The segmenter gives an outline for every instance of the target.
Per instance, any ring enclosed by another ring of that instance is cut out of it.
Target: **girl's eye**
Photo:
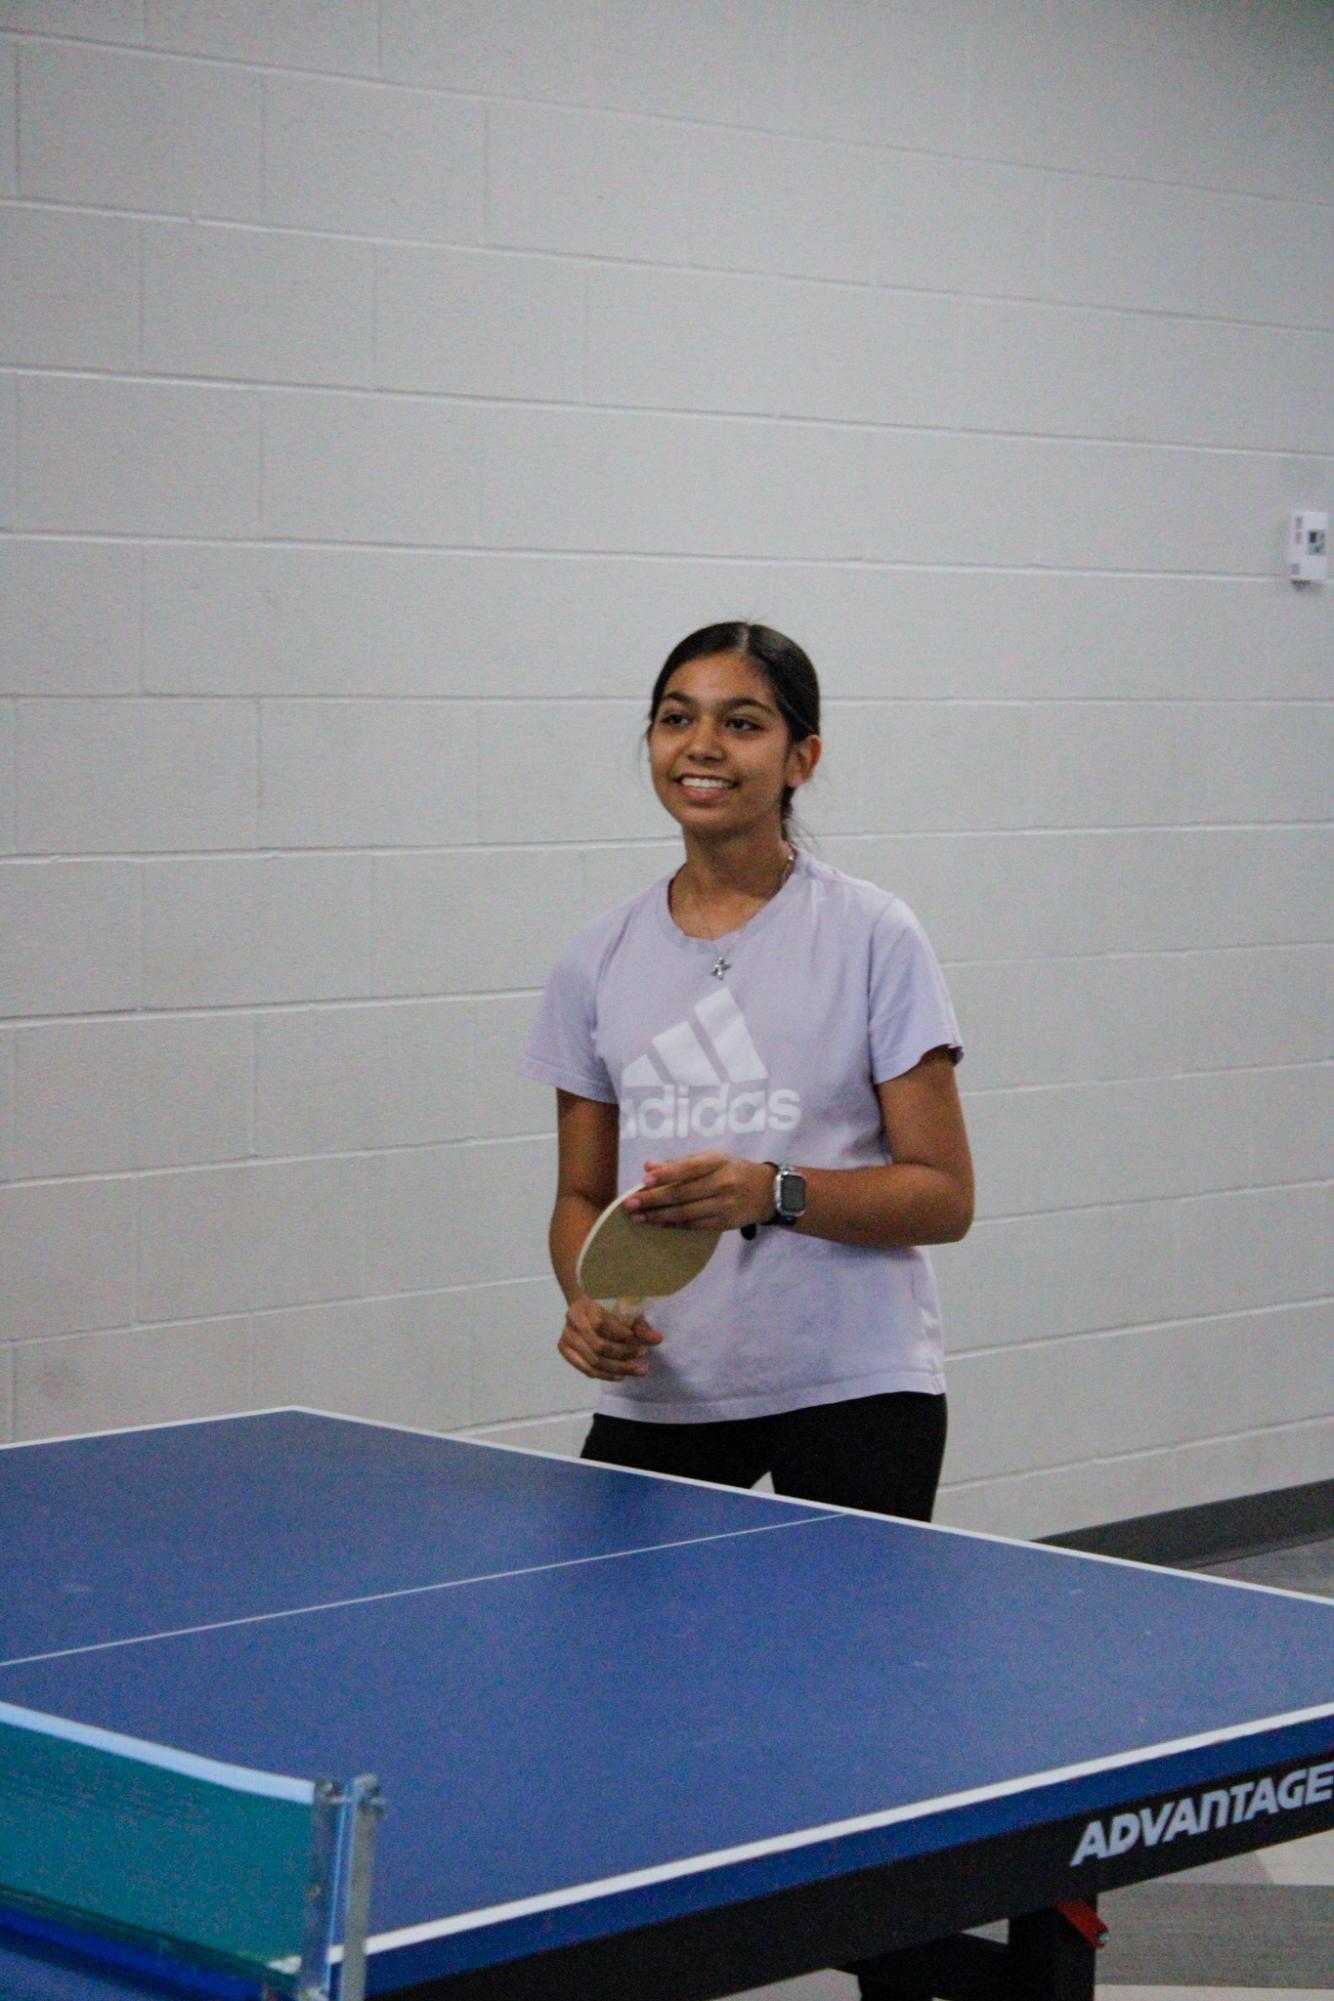
[[[663,711],[658,714],[657,722],[659,726],[671,727],[688,722],[689,718],[683,712]],[[752,733],[760,726],[752,719],[740,716],[734,716],[728,719],[728,727],[739,732]]]

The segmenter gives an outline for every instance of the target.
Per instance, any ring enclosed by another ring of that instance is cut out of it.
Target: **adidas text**
[[[638,1092],[623,1103],[622,1138],[717,1140],[729,1135],[794,1131],[800,1119],[800,1094],[790,1089],[738,1088],[728,1085],[702,1090],[680,1085],[665,1085],[656,1091]]]

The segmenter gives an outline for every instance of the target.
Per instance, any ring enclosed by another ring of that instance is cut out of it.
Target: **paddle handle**
[[[628,1296],[619,1298],[616,1303],[616,1317],[628,1323],[632,1323],[641,1314],[644,1302],[642,1297],[632,1297]]]

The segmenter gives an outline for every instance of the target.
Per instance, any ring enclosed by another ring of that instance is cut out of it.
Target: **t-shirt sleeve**
[[[608,1073],[595,1047],[595,993],[593,971],[586,946],[579,939],[560,957],[545,986],[537,1014],[519,1063],[520,1073],[529,1078],[599,1102],[616,1103],[617,1098]]]
[[[947,1046],[955,1063],[961,1060],[963,1051],[959,1028],[941,967],[918,918],[897,898],[878,918],[872,932],[869,990],[869,1035],[873,1083],[878,1084],[910,1071],[929,1050]]]

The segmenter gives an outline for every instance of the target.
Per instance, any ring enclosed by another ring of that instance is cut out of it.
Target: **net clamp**
[[[1104,1948],[1110,1932],[1107,1924],[1101,1919],[1092,1904],[1080,1899],[1070,1899],[1058,1903],[1055,1907],[1063,1918],[1095,1949]]]

